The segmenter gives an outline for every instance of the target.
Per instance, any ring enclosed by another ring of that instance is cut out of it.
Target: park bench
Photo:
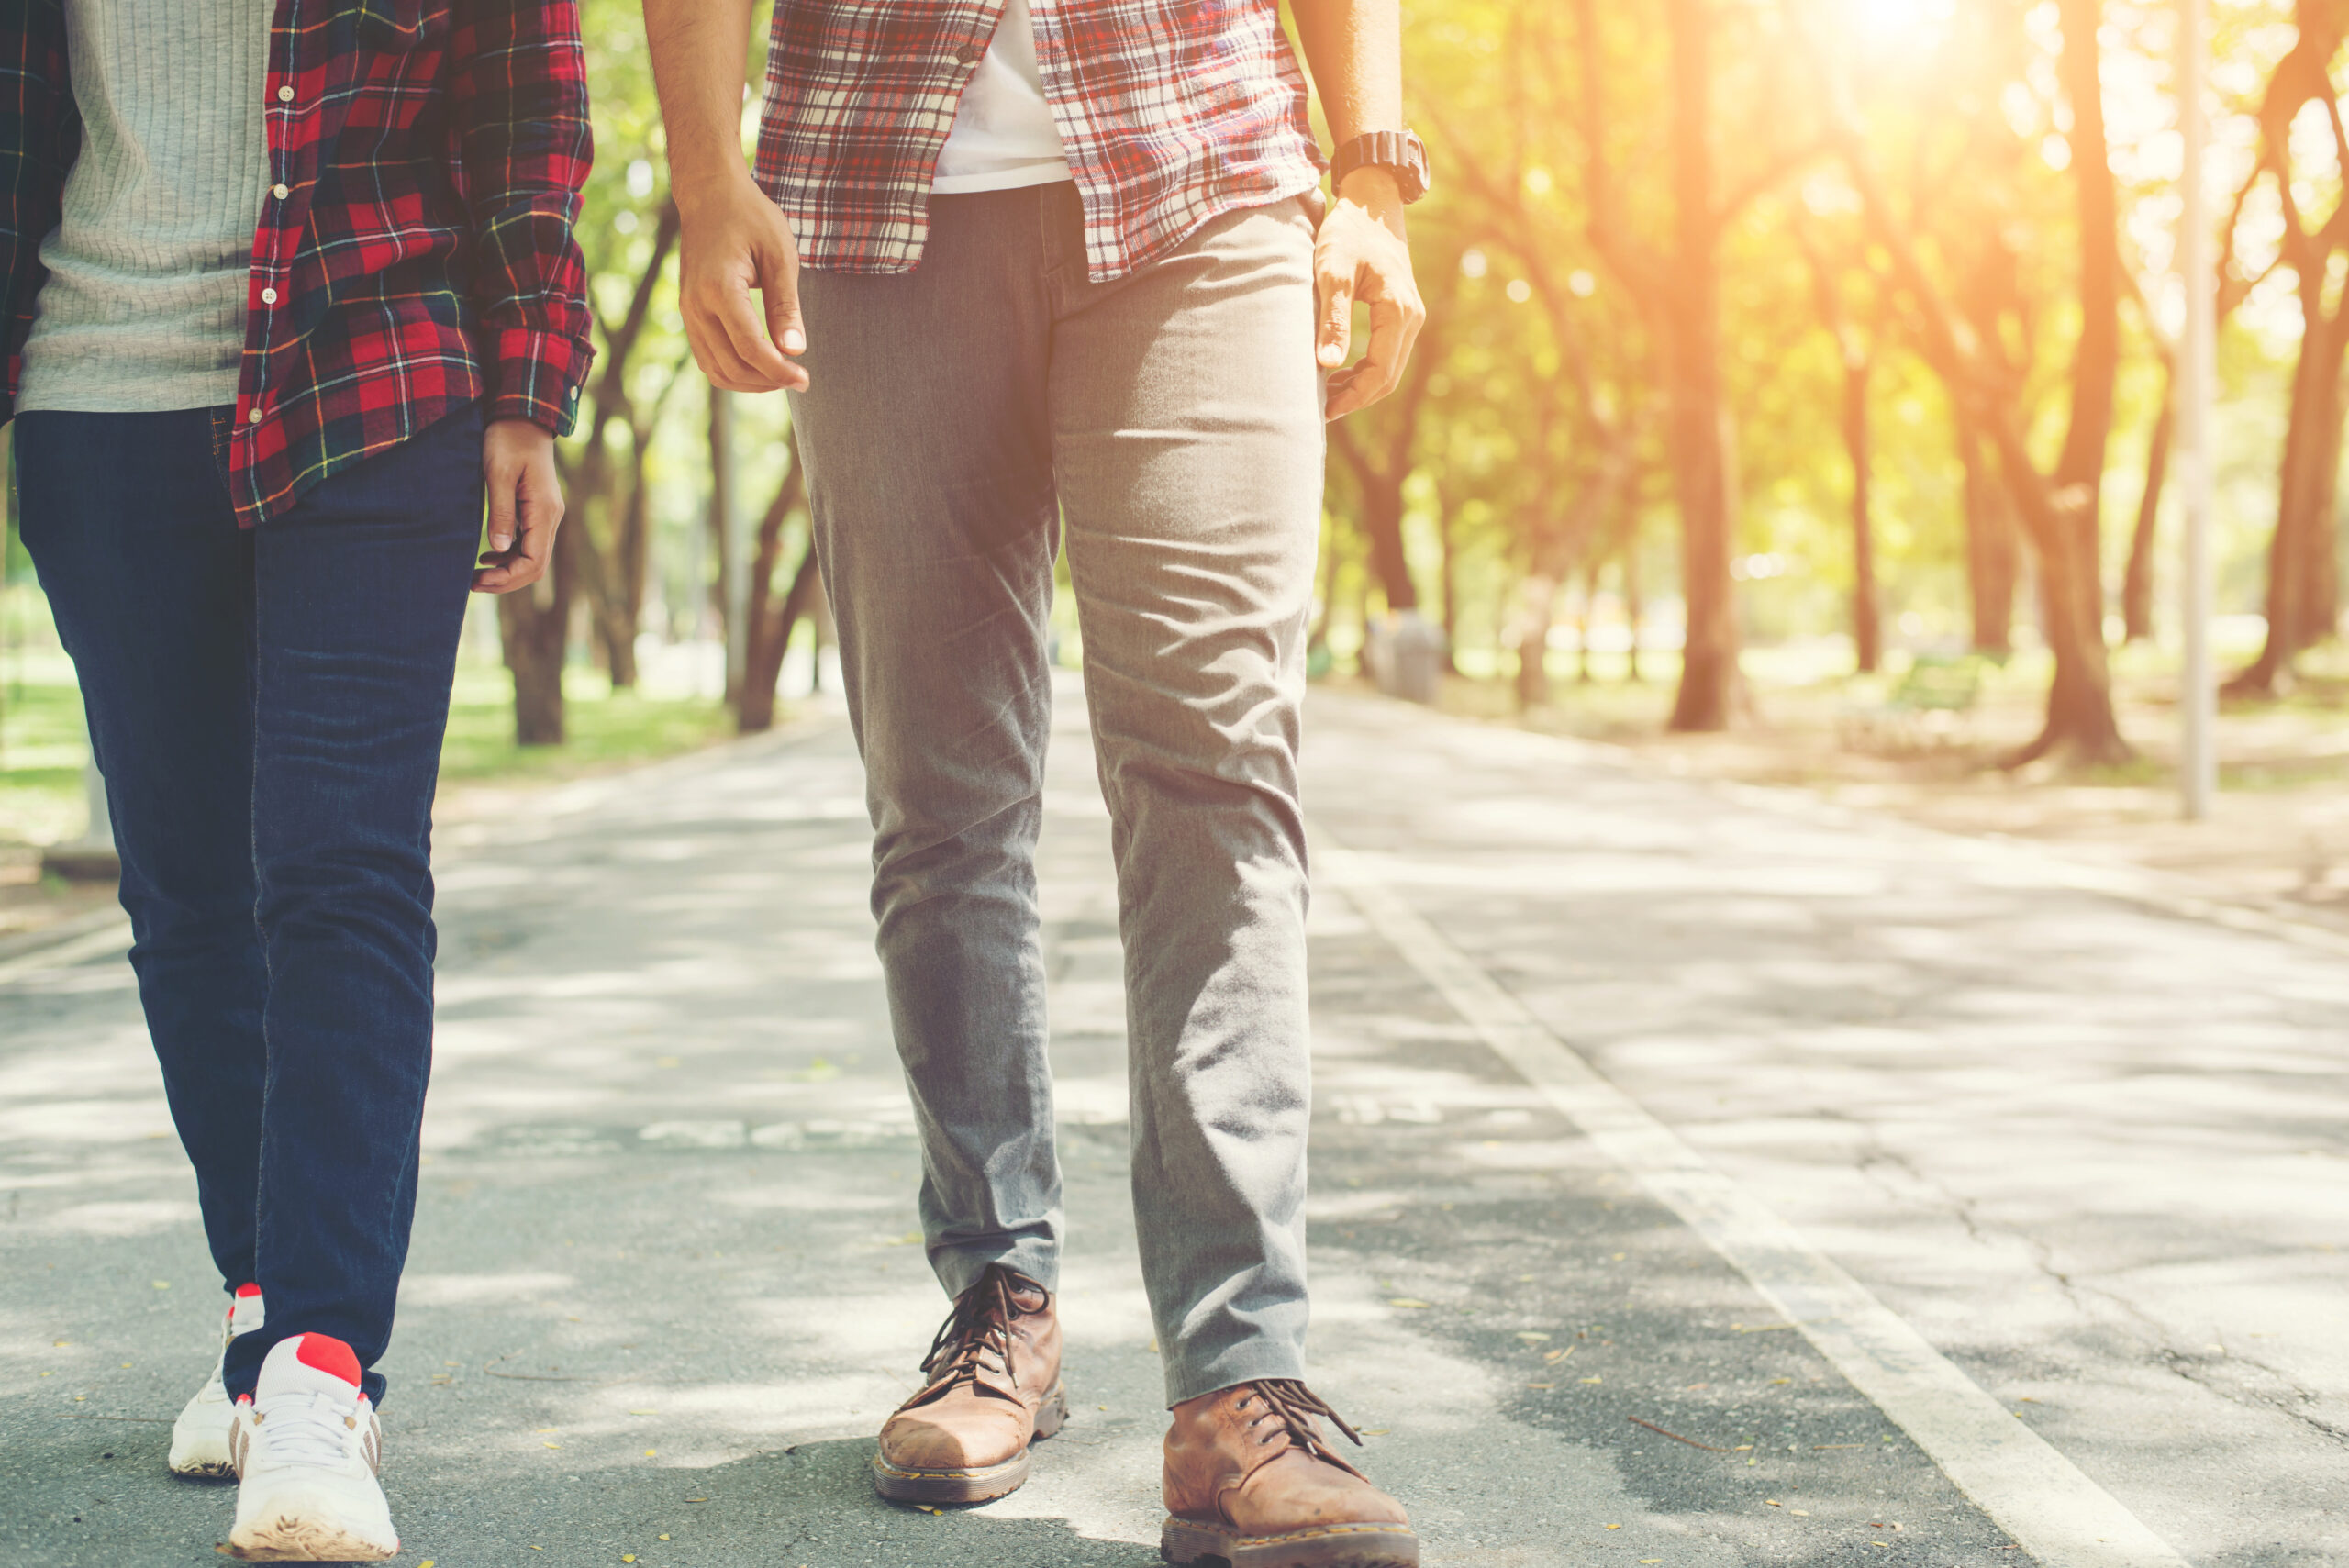
[[[1945,739],[1978,703],[1983,680],[1982,659],[1977,655],[1950,656],[1918,654],[1888,695],[1879,703],[1857,706],[1846,713],[1842,728],[1846,744]]]

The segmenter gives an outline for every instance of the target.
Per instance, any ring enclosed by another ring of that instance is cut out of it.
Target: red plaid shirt
[[[1270,203],[1318,185],[1322,163],[1308,121],[1306,83],[1278,21],[1278,0],[1030,0],[1040,73],[1085,205],[1088,272],[1095,282],[1120,276],[1169,251],[1204,223],[1225,210]],[[1003,15],[1004,0],[776,0],[757,161],[759,180],[792,224],[803,261],[818,269],[866,273],[906,272],[918,263],[927,235],[927,206],[935,163],[951,130],[959,102]]]
[[[525,418],[567,434],[592,352],[583,259],[572,234],[592,152],[576,0],[276,0],[265,89],[271,179],[250,265],[247,328],[230,455],[231,496],[245,525],[288,510],[309,486],[481,398],[488,418]],[[0,318],[6,334],[6,418],[12,409],[42,270],[38,247],[59,221],[63,181],[80,146],[80,121],[72,101],[62,0],[11,0],[0,12]]]

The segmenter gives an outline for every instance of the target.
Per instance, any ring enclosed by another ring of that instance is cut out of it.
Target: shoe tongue
[[[262,1328],[264,1321],[263,1302],[260,1287],[254,1284],[249,1283],[239,1287],[234,1296],[228,1316],[229,1332],[233,1336],[254,1331]]]
[[[279,1395],[310,1393],[322,1394],[340,1401],[351,1401],[358,1392],[361,1372],[355,1354],[347,1343],[326,1335],[311,1333],[283,1340],[268,1352],[256,1382],[256,1402]]]

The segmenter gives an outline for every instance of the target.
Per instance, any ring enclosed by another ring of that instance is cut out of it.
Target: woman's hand
[[[527,419],[503,419],[491,422],[484,430],[483,462],[488,504],[487,547],[472,582],[474,593],[507,594],[536,583],[550,565],[564,504],[554,459],[554,439],[551,431]]]

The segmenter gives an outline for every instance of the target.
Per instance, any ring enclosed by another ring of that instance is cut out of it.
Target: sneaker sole
[[[1381,1523],[1326,1526],[1273,1536],[1246,1536],[1231,1529],[1169,1518],[1163,1527],[1161,1554],[1167,1562],[1182,1566],[1215,1558],[1233,1568],[1418,1568],[1420,1560],[1418,1538],[1408,1528]]]
[[[1067,1411],[1063,1389],[1056,1386],[1040,1406],[1030,1446],[1008,1461],[995,1466],[955,1470],[906,1470],[888,1464],[877,1451],[872,1462],[875,1490],[882,1497],[893,1501],[931,1504],[968,1504],[994,1500],[1016,1491],[1030,1475],[1032,1444],[1052,1436],[1065,1424]]]
[[[170,1473],[175,1476],[190,1479],[232,1479],[235,1475],[233,1463],[225,1458],[218,1461],[184,1461],[170,1462]]]
[[[367,1538],[328,1522],[283,1516],[235,1530],[226,1549],[228,1555],[238,1560],[262,1562],[379,1562],[396,1556],[400,1549],[395,1537],[388,1545],[379,1540]]]

